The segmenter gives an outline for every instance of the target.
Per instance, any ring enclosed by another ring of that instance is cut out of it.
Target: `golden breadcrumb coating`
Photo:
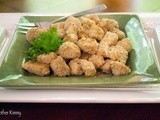
[[[89,61],[93,63],[96,69],[101,67],[105,62],[103,57],[99,55],[92,55],[89,59]]]
[[[84,25],[79,28],[78,33],[79,38],[85,38],[89,37],[89,32],[91,28],[90,26],[84,24]]]
[[[81,56],[81,52],[80,49],[75,43],[71,42],[65,42],[59,47],[58,54],[65,59],[72,59],[79,58]]]
[[[32,41],[36,39],[41,33],[46,32],[47,32],[48,29],[38,27],[34,27],[34,28],[29,29],[26,34],[26,38],[30,44],[31,42],[32,44]]]
[[[102,40],[101,41],[101,45],[103,41],[103,44],[110,46],[116,45],[116,44],[118,40],[118,35],[114,33],[110,32],[106,32],[106,33]]]
[[[81,27],[81,23],[80,19],[77,18],[72,16],[69,16],[65,22],[64,29],[65,27],[65,31],[66,30],[70,27],[72,26],[76,31]]]
[[[118,40],[121,40],[125,38],[125,33],[122,31],[116,28],[115,27],[112,31],[112,32],[117,34],[118,36]]]
[[[102,57],[107,58],[109,55],[109,51],[110,45],[109,47],[107,42],[101,41],[99,45],[98,52],[97,50],[97,55],[104,56]]]
[[[70,69],[68,65],[67,65],[65,61],[61,56],[58,56],[54,59],[53,59],[50,65],[51,68],[54,73],[55,76],[64,77],[65,76],[69,76],[70,74]]]
[[[124,38],[126,39],[122,39],[122,40],[117,42],[117,46],[121,46],[128,52],[130,52],[132,48],[132,46],[128,38]]]
[[[119,28],[118,22],[112,19],[102,18],[100,22],[99,21],[98,26],[102,28],[105,32],[110,31],[111,31],[115,28]]]
[[[108,53],[108,58],[112,59],[110,60],[118,61],[125,64],[128,58],[128,53],[123,47],[119,46],[114,46],[110,47],[108,52],[109,54]]]
[[[67,34],[66,36],[65,34],[64,41],[65,41],[77,43],[78,39],[78,35],[74,34]]]
[[[102,71],[103,72],[109,74],[111,73],[111,64],[115,61],[108,59],[106,59],[105,62],[100,68]]]
[[[38,56],[37,57],[37,61],[41,63],[51,64],[49,63],[53,62],[51,61],[57,57],[57,55],[53,52],[52,52],[48,54],[42,54]]]
[[[82,26],[85,25],[86,25],[91,28],[92,25],[96,25],[96,24],[93,20],[83,17],[80,18],[80,19]]]
[[[95,14],[87,14],[89,15],[85,15],[84,17],[92,20],[97,24],[99,21],[100,23],[100,18]]]
[[[65,37],[64,35],[64,40],[66,41],[70,41],[76,43],[78,40],[78,30],[81,26],[81,23],[79,19],[72,16],[69,16],[65,22],[64,28],[66,33]]]
[[[57,33],[60,38],[63,38],[65,36],[66,32],[64,28],[65,22],[57,22],[59,23],[55,23],[50,26],[50,28],[54,28],[53,27],[57,29]]]
[[[80,18],[81,24],[82,25],[78,30],[78,34],[79,38],[85,38],[89,37],[89,32],[93,24],[94,26],[95,24],[96,23],[92,20],[88,18],[82,17]]]
[[[87,38],[81,38],[83,39],[79,39],[78,44],[78,45],[82,51],[83,51],[90,54],[95,54],[96,53],[98,49],[98,45],[99,45],[95,39]]]
[[[99,27],[96,25],[92,25],[91,29],[89,31],[89,37],[93,38],[99,41],[101,41],[102,37],[103,39],[104,33],[103,29]]]
[[[82,68],[80,64],[80,59],[74,59],[69,62],[69,66],[71,71],[71,75],[82,75],[83,73]]]
[[[96,70],[93,63],[89,61],[82,59],[81,59],[80,63],[83,71],[86,77],[87,76],[95,76],[96,74]]]
[[[30,73],[32,73],[36,74],[40,76],[45,76],[50,74],[50,72],[49,65],[47,64],[37,62],[33,61],[29,60],[31,61],[28,61],[21,66]]]
[[[129,67],[122,63],[117,61],[113,62],[112,62],[111,66],[111,70],[113,74],[113,75],[117,76],[121,75],[125,75],[131,73],[131,71]]]

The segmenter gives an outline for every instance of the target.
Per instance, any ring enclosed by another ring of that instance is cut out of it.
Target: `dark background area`
[[[91,104],[81,103],[53,103],[5,103],[1,103],[0,106],[0,111],[4,110],[5,111],[13,110],[14,111],[20,111],[21,113],[21,118],[16,115],[6,115],[8,116],[2,115],[0,116],[0,120],[160,120],[160,104],[132,104],[95,104],[89,103]]]

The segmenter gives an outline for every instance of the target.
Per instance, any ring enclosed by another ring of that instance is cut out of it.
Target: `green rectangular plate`
[[[9,49],[2,63],[0,70],[0,87],[17,88],[73,88],[127,88],[156,87],[160,87],[160,75],[158,71],[151,52],[148,41],[146,37],[140,21],[137,15],[129,14],[98,14],[102,18],[111,18],[117,20],[119,24],[121,30],[125,31],[126,35],[130,38],[133,48],[129,55],[129,58],[126,64],[131,68],[132,72],[131,74],[122,76],[109,76],[105,74],[100,75],[95,77],[75,76],[67,77],[54,77],[56,76],[40,77],[35,75],[29,74],[22,69],[22,63],[24,62],[26,55],[24,52],[28,49],[29,45],[26,39],[24,34],[18,33],[19,29],[17,28],[14,35]],[[20,18],[19,23],[37,22],[42,21],[52,21],[60,16],[24,16]]]

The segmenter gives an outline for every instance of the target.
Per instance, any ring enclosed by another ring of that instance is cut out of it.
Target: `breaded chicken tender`
[[[109,74],[111,73],[111,64],[115,61],[108,59],[106,59],[105,62],[100,68],[102,71],[103,72]]]
[[[89,61],[93,63],[96,69],[100,68],[105,62],[103,57],[99,55],[92,55],[89,59]]]
[[[64,37],[66,33],[64,28],[65,22],[57,22],[59,23],[55,23],[50,26],[50,28],[54,28],[53,27],[57,29],[57,33],[60,38],[64,38]]]
[[[101,41],[105,33],[104,33],[103,29],[102,29],[96,25],[92,25],[92,26],[89,32],[89,37],[93,38],[99,41]]]
[[[66,33],[65,37],[64,35],[64,40],[66,41],[70,41],[76,43],[78,40],[78,30],[81,26],[81,23],[79,19],[72,16],[69,16],[66,21],[64,26]]]
[[[132,46],[128,38],[124,38],[126,39],[122,39],[121,41],[118,41],[116,45],[118,46],[122,46],[127,52],[130,52],[132,48]]]
[[[66,34],[77,34],[77,27],[73,25],[69,26],[66,30]]]
[[[112,59],[110,60],[118,61],[125,64],[128,58],[128,53],[123,47],[119,46],[114,46],[110,47],[108,52],[109,54],[108,53],[108,58]]]
[[[83,73],[82,68],[80,64],[80,59],[74,59],[69,62],[69,66],[71,71],[71,75],[82,75]]]
[[[119,28],[118,22],[112,19],[102,18],[100,22],[99,21],[98,26],[102,28],[105,32],[109,31],[113,31],[114,28]]]
[[[102,57],[107,58],[109,55],[109,48],[111,47],[109,47],[107,42],[101,41],[99,45],[98,52],[97,50],[97,55],[104,56]]]
[[[41,33],[46,32],[47,32],[48,29],[38,27],[34,27],[34,28],[29,29],[26,34],[26,38],[30,44],[31,42],[32,44],[32,41],[36,39]]]
[[[85,76],[95,76],[96,74],[96,70],[93,63],[89,61],[82,59],[81,59],[80,63],[83,71],[85,74]]]
[[[73,26],[71,27],[75,27],[74,28],[76,32],[81,26],[81,22],[78,18],[71,16],[69,16],[65,22],[65,23],[64,27],[66,31],[69,27]]]
[[[65,41],[77,43],[78,39],[78,35],[74,34],[67,34],[66,36],[65,34],[64,41]]]
[[[68,65],[67,65],[65,61],[61,56],[58,56],[54,59],[53,59],[50,65],[51,68],[54,73],[54,75],[61,77],[68,76],[70,75],[70,69]]]
[[[21,66],[30,73],[33,73],[40,76],[45,76],[50,74],[50,72],[49,65],[47,64],[36,62],[29,60],[31,61],[28,61]]]
[[[117,61],[116,61],[112,63],[111,66],[111,70],[113,74],[113,75],[117,76],[121,75],[125,75],[131,73],[131,71],[129,67],[122,63]]]
[[[42,54],[38,56],[37,57],[37,61],[41,63],[51,64],[49,63],[53,62],[51,61],[57,57],[57,55],[53,52],[52,52],[48,54]]]
[[[100,18],[95,14],[87,14],[89,15],[85,15],[84,17],[92,20],[97,24],[99,21],[100,23]]]
[[[106,33],[102,40],[101,39],[101,44],[104,44],[110,46],[116,45],[116,44],[118,40],[118,35],[114,33],[110,32],[106,32]]]
[[[112,32],[117,34],[118,36],[118,40],[121,40],[125,38],[125,33],[122,31],[116,28],[115,27],[112,31]]]
[[[80,18],[82,25],[78,30],[79,39],[80,38],[85,38],[89,37],[89,32],[92,26],[92,25],[96,25],[96,24],[93,20],[83,17]]]
[[[71,42],[65,42],[59,47],[58,54],[65,59],[72,59],[79,58],[81,56],[81,52],[80,49],[75,43]]]
[[[95,39],[87,38],[81,38],[83,39],[79,39],[78,44],[78,45],[81,49],[83,51],[90,54],[95,54],[96,53],[98,49],[98,45],[99,45]]]
[[[91,27],[85,24],[79,28],[78,32],[79,38],[85,38],[89,37],[89,32],[91,28]]]
[[[95,21],[92,20],[88,18],[82,17],[80,19],[82,25],[86,25],[91,28],[92,25],[96,25]]]

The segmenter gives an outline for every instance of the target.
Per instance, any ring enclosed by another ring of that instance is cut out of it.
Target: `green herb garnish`
[[[31,47],[29,49],[27,53],[28,53],[28,58],[34,60],[36,60],[37,56],[41,54],[45,54],[43,53],[47,54],[51,52],[55,52],[63,42],[63,40],[58,36],[57,31],[55,28],[53,28],[47,32],[42,33],[42,34],[31,43]]]

